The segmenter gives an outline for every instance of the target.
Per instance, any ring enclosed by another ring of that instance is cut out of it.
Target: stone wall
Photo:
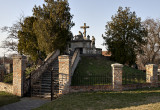
[[[13,95],[13,85],[0,82],[0,91],[9,92],[7,93],[12,93]]]
[[[79,41],[71,41],[71,51],[73,51],[77,48],[91,48],[91,40],[81,40]],[[83,50],[83,53],[85,53],[85,50]]]
[[[94,86],[70,86],[70,91],[71,93],[76,92],[82,92],[97,91],[116,91],[114,90],[112,85],[96,85]],[[149,83],[142,83],[140,84],[132,84],[122,85],[122,89],[120,90],[133,90],[145,88],[149,88],[153,87],[153,84]],[[160,83],[157,83],[158,87],[160,87]]]
[[[77,50],[75,51],[71,61],[71,76],[73,76],[75,70],[79,62],[80,58],[80,53],[79,49],[75,49]]]
[[[93,55],[92,54],[98,55],[102,55],[102,49],[98,48],[84,48],[84,50],[83,50],[85,54]]]
[[[153,85],[155,84],[150,83],[142,83],[138,84],[130,84],[121,86],[123,87],[123,90],[134,90],[144,88],[148,88],[155,87]],[[154,85],[156,86],[160,86],[160,83],[158,83]]]

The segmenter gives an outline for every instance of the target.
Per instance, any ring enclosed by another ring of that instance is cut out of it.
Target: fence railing
[[[112,77],[110,72],[109,74],[103,75],[82,75],[74,74],[72,78],[71,85],[72,86],[83,86],[98,85],[108,85],[112,84]]]
[[[97,73],[96,75],[92,74],[88,75],[89,74],[84,75],[86,74],[79,74],[77,71],[72,77],[71,86],[82,86],[97,85],[107,85],[112,84],[112,71],[108,72],[105,73],[107,74],[98,75]],[[129,67],[125,66],[123,70],[122,79],[122,83],[123,85],[128,84],[133,84],[146,83],[146,73],[142,71],[134,69],[133,70]],[[160,76],[159,79],[160,81]]]
[[[38,79],[39,78],[41,77],[43,72],[45,71],[52,61],[54,61],[57,56],[58,58],[58,56],[60,53],[60,51],[58,50],[56,51],[51,54],[46,58],[44,63],[37,69],[29,74],[31,75],[27,77],[24,81],[24,87],[23,85],[24,89],[24,94],[27,94],[30,90],[31,92],[31,90],[33,83],[35,83]]]
[[[122,79],[122,84],[135,84],[142,83],[146,83],[146,73],[142,71],[134,69],[135,68],[131,69],[132,68],[128,69],[130,67],[125,66],[123,70]]]

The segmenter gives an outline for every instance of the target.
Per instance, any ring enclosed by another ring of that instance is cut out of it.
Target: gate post
[[[146,65],[146,81],[147,83],[151,83],[151,86],[153,86],[157,87],[158,85],[157,86],[158,78],[158,74],[157,76],[158,72],[158,66],[154,64],[148,64],[150,65]]]
[[[25,56],[17,55],[13,57],[13,94],[14,94],[21,97],[23,96],[23,84],[24,86],[23,81],[24,83],[24,76],[25,78],[24,73],[24,72],[26,68],[26,57]]]
[[[123,66],[124,65],[120,64],[116,63],[118,64],[114,64],[110,65],[112,66],[112,83],[113,91],[121,91],[122,89],[122,70]]]
[[[71,73],[71,60],[69,56],[67,55],[62,55],[58,57],[59,63],[59,94],[64,94],[69,93],[69,88],[71,81],[71,77],[70,79]]]

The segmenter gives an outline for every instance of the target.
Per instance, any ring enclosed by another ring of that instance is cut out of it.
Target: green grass
[[[81,60],[78,65],[72,78],[72,86],[90,85],[102,85],[111,84],[112,80],[112,71],[111,64],[114,64],[115,62],[108,60],[104,57],[82,57]],[[145,74],[144,72],[130,67],[124,66],[123,69],[123,84],[140,83],[145,83]]]
[[[137,107],[144,105],[159,103],[159,108],[160,106],[160,88],[153,88],[151,89],[144,89],[132,91],[114,92],[92,92],[78,93],[74,93],[66,95],[63,96],[51,102],[44,105],[39,108],[35,109],[36,110],[96,110],[115,109],[120,109],[128,107],[136,106]],[[145,109],[148,110],[148,108]]]
[[[0,92],[0,107],[4,105],[5,105],[16,102],[20,100],[20,97],[15,96],[11,94],[4,92]]]

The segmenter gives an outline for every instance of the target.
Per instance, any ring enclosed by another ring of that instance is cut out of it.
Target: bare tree
[[[6,26],[2,27],[1,30],[2,32],[6,32],[8,34],[7,38],[3,41],[2,42],[2,46],[1,44],[0,48],[4,48],[6,51],[7,52],[18,52],[18,47],[17,49],[18,43],[18,31],[21,30],[21,23],[23,22],[24,18],[24,17],[25,16],[21,15],[18,21],[10,27]]]
[[[145,69],[145,65],[150,63],[159,64],[160,58],[160,20],[156,19],[158,20],[150,19],[149,18],[147,19],[143,22],[143,24],[146,29],[148,33],[146,39],[147,37],[146,42],[146,44],[142,46],[143,51],[137,55],[137,63],[139,68],[144,69]]]

